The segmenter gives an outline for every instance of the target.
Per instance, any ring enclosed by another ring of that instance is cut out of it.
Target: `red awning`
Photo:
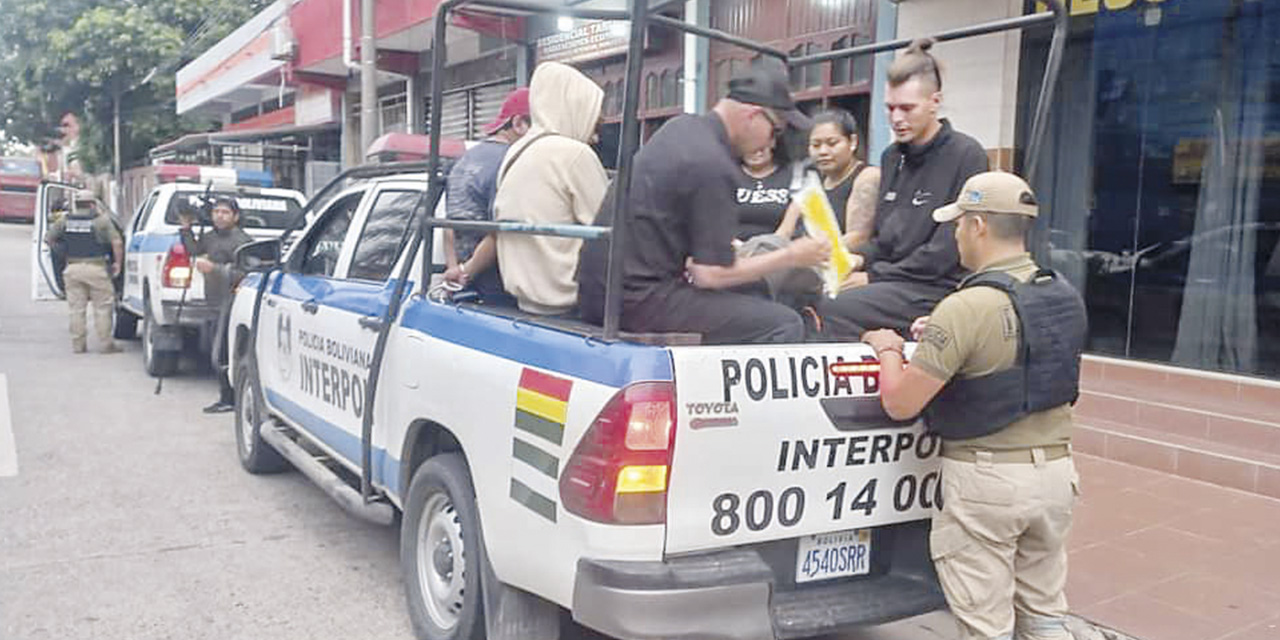
[[[417,160],[424,160],[429,156],[430,142],[429,136],[418,134],[411,134],[395,132],[385,134],[374,141],[365,154],[366,158],[375,157],[386,160],[406,161]],[[458,139],[446,138],[441,140],[441,146],[440,153],[442,157],[456,158],[461,156],[466,150],[465,142]]]

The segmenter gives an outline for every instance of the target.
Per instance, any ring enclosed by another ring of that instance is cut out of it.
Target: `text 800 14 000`
[[[831,510],[830,521],[834,524],[848,518],[864,517],[869,519],[880,509],[890,509],[900,513],[918,509],[941,509],[941,487],[939,471],[931,471],[921,476],[907,474],[900,477],[893,483],[891,496],[881,496],[879,479],[872,478],[857,486],[842,481],[825,494],[825,501]],[[718,536],[731,536],[743,527],[752,532],[764,531],[775,524],[785,528],[794,527],[802,522],[806,514],[807,496],[804,487],[792,486],[777,493],[764,489],[753,491],[745,497],[735,492],[723,492],[712,500],[710,525],[712,533]]]

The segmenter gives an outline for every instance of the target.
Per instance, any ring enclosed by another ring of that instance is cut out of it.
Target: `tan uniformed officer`
[[[115,297],[111,278],[120,273],[123,254],[123,240],[109,218],[96,205],[96,200],[91,192],[81,191],[76,194],[72,211],[53,223],[46,235],[45,242],[66,256],[66,266],[62,272],[66,297],[69,307],[72,348],[75,353],[84,353],[87,349],[87,328],[86,311],[88,303],[92,301],[94,312],[94,324],[103,353],[114,353],[119,351],[112,338],[112,319]]]
[[[1071,639],[1065,625],[1066,541],[1079,484],[1070,454],[1071,406],[1078,394],[1079,362],[1087,331],[1084,306],[1077,291],[1053,272],[1040,270],[1027,252],[1025,238],[1037,215],[1036,199],[1025,182],[1011,173],[987,172],[968,179],[955,202],[934,212],[937,222],[957,221],[955,234],[962,264],[973,272],[925,318],[918,319],[911,329],[920,343],[909,365],[903,364],[903,338],[889,330],[872,331],[863,336],[882,360],[881,395],[887,414],[900,420],[922,413],[929,430],[942,436],[943,510],[934,516],[930,546],[939,579],[964,638]]]

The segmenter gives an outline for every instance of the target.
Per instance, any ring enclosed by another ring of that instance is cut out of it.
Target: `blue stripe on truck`
[[[665,348],[625,343],[608,343],[578,335],[497,316],[474,310],[431,302],[414,296],[405,303],[401,326],[433,337],[523,364],[616,388],[638,381],[673,381],[673,367],[669,353]]]
[[[461,307],[431,302],[418,297],[407,296],[413,285],[412,280],[407,286],[401,326],[443,340],[523,364],[616,388],[638,381],[673,381],[673,367],[668,350],[662,347],[620,343],[607,343],[582,336]],[[274,294],[285,298],[301,300],[312,299],[321,305],[363,315],[382,314],[390,300],[396,279],[377,285],[320,277],[285,273],[268,285]]]
[[[129,250],[147,253],[165,253],[179,238],[179,234],[162,234],[138,233],[131,238],[128,247]]]

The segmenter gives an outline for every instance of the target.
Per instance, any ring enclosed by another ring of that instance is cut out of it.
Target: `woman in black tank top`
[[[814,117],[809,137],[809,155],[822,178],[824,190],[835,213],[847,247],[857,246],[870,235],[879,184],[879,170],[866,164],[856,157],[859,139],[857,121],[846,111],[836,109],[821,112]],[[799,210],[789,211],[778,233],[789,233],[798,222]]]
[[[736,200],[738,204],[738,225],[735,237],[743,241],[755,236],[773,233],[782,221],[790,202],[790,184],[792,176],[781,156],[774,148],[767,147],[742,158],[742,174],[736,189]]]

